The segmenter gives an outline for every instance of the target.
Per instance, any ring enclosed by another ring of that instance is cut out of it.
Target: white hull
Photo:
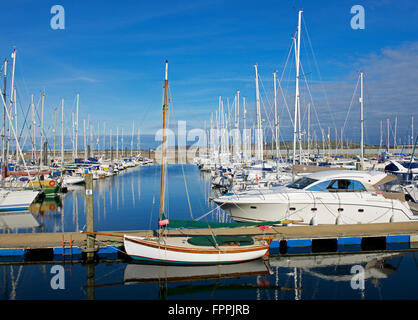
[[[234,263],[252,260],[260,258],[266,254],[269,245],[265,242],[259,242],[258,246],[238,247],[226,246],[219,250],[213,247],[198,246],[187,244],[187,237],[179,237],[161,238],[159,245],[157,238],[150,238],[127,236],[125,234],[124,241],[125,252],[134,259],[145,261],[158,263],[181,264],[213,264]]]
[[[35,200],[39,193],[39,191],[35,190],[26,190],[0,189],[0,212],[11,211],[15,211],[28,210],[33,201]]]
[[[67,185],[81,184],[85,183],[85,178],[83,177],[65,176],[63,179],[63,183]]]
[[[418,216],[414,216],[406,201],[386,199],[383,195],[375,193],[359,192],[334,193],[314,192],[273,192],[247,195],[231,196],[224,196],[215,200],[234,220],[255,222],[266,221],[281,221],[288,220],[306,224],[358,224],[418,221]]]

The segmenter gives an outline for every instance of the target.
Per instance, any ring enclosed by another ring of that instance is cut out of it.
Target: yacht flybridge
[[[221,206],[234,220],[246,222],[251,221],[255,222],[270,221],[287,221],[294,224],[359,224],[418,221],[418,215],[413,214],[403,193],[385,192],[384,185],[395,178],[383,172],[371,171],[331,170],[308,174],[288,185],[275,187],[265,190],[253,190],[236,194],[230,193],[215,199],[214,202]]]

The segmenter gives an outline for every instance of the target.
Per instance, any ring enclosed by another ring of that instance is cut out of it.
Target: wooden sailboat
[[[165,179],[166,137],[166,114],[168,107],[167,101],[168,83],[168,63],[166,60],[165,71],[163,117],[162,163],[161,165],[160,194],[160,209],[159,232],[157,237],[140,237],[124,235],[124,247],[127,254],[133,259],[143,261],[160,264],[202,265],[213,264],[235,263],[257,259],[262,257],[267,253],[269,246],[269,242],[264,240],[259,240],[249,236],[212,236],[176,237],[169,237],[164,235],[164,229],[169,223],[164,214]]]

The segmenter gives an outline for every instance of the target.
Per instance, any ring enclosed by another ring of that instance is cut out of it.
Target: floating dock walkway
[[[212,229],[213,233],[217,235],[250,235],[273,238],[270,248],[270,253],[299,253],[329,251],[352,251],[368,249],[372,246],[377,245],[379,249],[405,249],[418,248],[418,222],[401,222],[397,223],[342,225],[295,226],[273,226],[263,230],[257,227],[230,228]],[[12,234],[0,234],[0,261],[14,261],[18,259],[35,259],[39,255],[52,257],[53,259],[80,256],[87,252],[86,245],[87,234],[79,232],[70,232],[66,233],[34,233]],[[98,256],[123,252],[123,234],[143,236],[153,235],[154,231],[150,230],[140,231],[110,231],[98,232],[95,236],[95,251]],[[176,229],[166,231],[170,235],[208,235],[210,231],[206,229]],[[108,234],[121,236],[109,236]]]

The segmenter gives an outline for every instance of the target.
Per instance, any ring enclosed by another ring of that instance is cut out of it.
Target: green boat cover
[[[254,239],[250,236],[227,236],[221,235],[214,236],[208,235],[206,236],[195,236],[188,239],[188,243],[193,245],[200,246],[210,246],[214,247],[218,246],[231,245],[248,246],[254,244]]]

